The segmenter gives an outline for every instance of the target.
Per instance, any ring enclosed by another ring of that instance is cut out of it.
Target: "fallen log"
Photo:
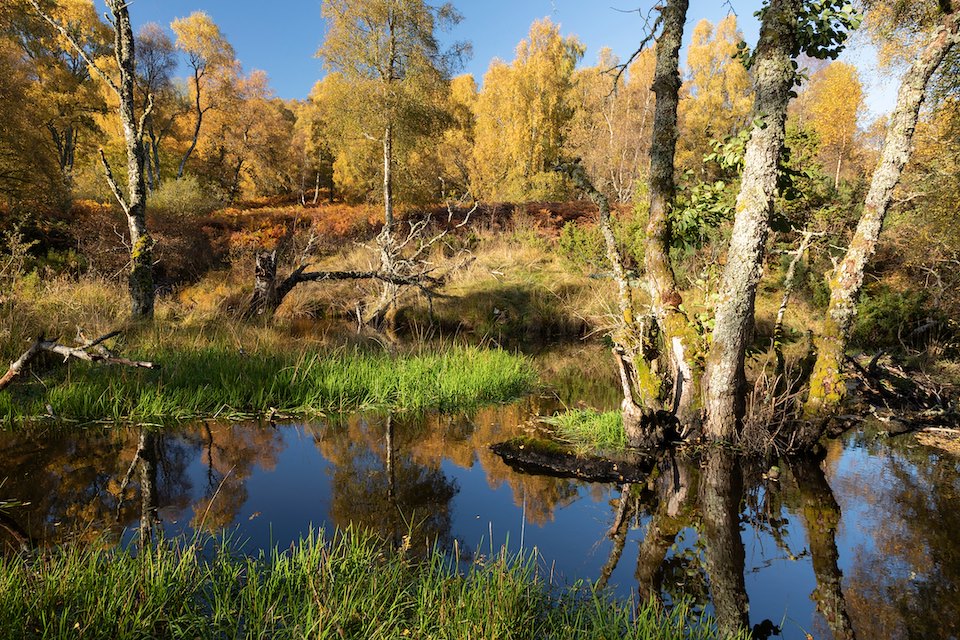
[[[102,364],[127,366],[131,367],[153,369],[160,368],[157,363],[142,361],[136,361],[112,355],[108,350],[101,350],[91,353],[94,348],[101,346],[106,340],[118,336],[119,332],[115,331],[77,347],[70,347],[59,343],[57,338],[47,339],[40,335],[18,359],[11,364],[8,370],[0,379],[0,390],[4,389],[12,383],[21,374],[28,364],[43,352],[50,352],[63,356],[65,362],[71,358]]]
[[[517,438],[491,445],[490,449],[512,468],[520,472],[605,483],[627,483],[644,482],[654,467],[656,459],[652,456],[644,456],[640,454],[628,454],[617,458],[579,454],[552,441],[532,438]]]

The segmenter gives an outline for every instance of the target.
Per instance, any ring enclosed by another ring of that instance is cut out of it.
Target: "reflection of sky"
[[[266,444],[273,453],[261,464],[256,455],[245,479],[234,473],[223,480],[226,469],[218,468],[211,487],[205,439],[194,431],[183,436],[167,435],[166,449],[183,458],[183,476],[166,480],[160,463],[160,515],[167,534],[190,533],[190,522],[203,516],[194,512],[202,498],[212,495],[221,481],[240,498],[230,536],[249,553],[275,546],[283,548],[320,526],[332,531],[331,508],[334,503],[334,471],[342,478],[344,470],[324,458],[315,438],[332,438],[324,446],[349,447],[349,453],[337,453],[337,459],[359,456],[368,461],[352,468],[367,477],[368,489],[380,497],[378,483],[383,482],[383,424],[374,421],[359,431],[332,431],[325,428],[282,427],[271,433],[276,442]],[[614,544],[606,535],[614,518],[618,487],[571,483],[569,495],[558,490],[558,503],[548,517],[524,517],[524,483],[504,469],[494,468],[475,451],[472,463],[447,459],[419,464],[438,465],[446,486],[459,487],[450,502],[450,533],[464,552],[490,556],[506,544],[509,552],[536,552],[541,574],[561,583],[597,580]],[[900,485],[890,466],[897,462],[912,479],[921,474],[905,455],[862,438],[849,438],[843,451],[831,457],[826,474],[842,513],[836,540],[845,589],[850,600],[851,578],[856,568],[878,568],[881,589],[910,590],[911,572],[923,570],[911,564],[924,556],[924,549],[909,549],[886,555],[886,547],[877,544],[878,531],[909,534],[912,527],[893,497]],[[752,625],[767,619],[784,628],[784,638],[803,638],[808,631],[819,637],[825,626],[810,598],[816,587],[802,512],[784,507],[779,515],[787,551],[779,547],[767,530],[757,530],[741,517],[741,536],[745,545],[746,583]],[[616,594],[630,597],[636,590],[635,573],[639,546],[649,518],[645,514],[628,532],[623,554],[608,583]],[[698,553],[696,525],[682,531],[671,554]],[[165,486],[178,486],[177,505],[166,504]],[[942,477],[946,483],[957,483],[957,468],[948,464]],[[398,427],[397,443],[409,442],[413,434]],[[132,541],[136,524],[128,523],[125,541]],[[470,438],[469,428],[460,429],[455,439]],[[862,610],[850,612],[855,621],[868,614]],[[258,442],[257,438],[235,438],[235,442]],[[405,455],[403,445],[397,444],[398,460]],[[792,505],[786,487],[780,496]],[[125,470],[128,461],[116,466]]]

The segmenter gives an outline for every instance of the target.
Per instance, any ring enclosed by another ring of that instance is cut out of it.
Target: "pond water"
[[[920,446],[908,437],[884,439],[860,432],[831,444],[821,464],[787,465],[776,482],[719,454],[696,464],[665,455],[649,483],[624,487],[517,473],[490,452],[487,446],[521,431],[530,416],[549,411],[550,400],[529,398],[512,405],[487,408],[468,416],[431,416],[416,419],[374,415],[351,415],[325,421],[286,425],[198,423],[151,434],[135,429],[34,430],[0,435],[0,499],[28,503],[6,509],[0,521],[0,537],[8,547],[26,540],[47,545],[68,539],[133,541],[141,524],[161,528],[168,535],[226,531],[248,552],[288,544],[313,528],[361,525],[396,543],[411,531],[413,548],[425,548],[435,540],[442,548],[477,557],[507,548],[532,553],[556,582],[599,581],[620,596],[689,597],[733,624],[744,622],[794,638],[956,638],[960,632],[960,468],[956,460]]]

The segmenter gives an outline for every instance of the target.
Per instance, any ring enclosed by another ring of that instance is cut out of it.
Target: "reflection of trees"
[[[526,522],[541,525],[552,520],[555,510],[576,501],[580,484],[572,480],[536,475],[516,473],[489,449],[489,445],[517,434],[533,415],[548,413],[540,398],[531,398],[512,405],[487,407],[478,411],[469,418],[461,416],[427,416],[423,422],[419,437],[410,444],[411,456],[421,464],[435,464],[444,457],[463,468],[472,468],[476,462],[483,469],[491,488],[495,489],[505,484],[511,488],[515,505],[519,507],[525,505]]]
[[[337,527],[360,526],[399,545],[403,535],[412,534],[409,544],[420,551],[435,543],[442,548],[451,548],[452,542],[451,501],[460,488],[440,469],[441,458],[435,458],[427,465],[419,464],[410,452],[412,438],[424,435],[413,425],[406,425],[391,416],[378,423],[353,418],[339,427],[331,428],[318,444],[324,456],[335,465],[330,515]]]
[[[58,433],[32,432],[0,435],[0,468],[8,479],[0,489],[0,499],[11,498],[26,504],[10,514],[24,534],[37,541],[56,543],[68,538],[92,541],[107,535],[117,540],[125,528],[136,523],[147,539],[154,534],[161,510],[184,510],[190,503],[192,488],[185,469],[199,448],[209,471],[204,495],[194,507],[195,514],[208,513],[204,526],[212,530],[230,524],[246,499],[245,482],[256,466],[273,468],[280,445],[279,432],[257,426],[222,424],[181,428],[174,434],[136,429],[89,429],[79,433]]]
[[[854,635],[842,589],[842,574],[838,567],[839,553],[836,542],[836,533],[840,518],[840,508],[818,462],[807,459],[797,461],[790,466],[798,488],[817,587],[811,596],[833,635],[834,640],[854,640]]]
[[[11,515],[26,534],[40,543],[55,543],[67,538],[92,541],[107,534],[116,539],[126,526],[139,521],[142,507],[134,499],[140,485],[139,479],[121,488],[122,481],[141,443],[140,431],[135,429],[87,429],[80,433],[31,431],[23,433],[0,435],[0,467],[7,479],[2,488],[3,496],[28,504],[17,507]],[[164,437],[157,435],[157,475],[154,479],[155,492],[164,504],[186,504],[189,487],[184,474],[188,450],[180,443],[169,445]]]
[[[745,550],[740,534],[740,503],[743,496],[743,489],[738,461],[735,455],[718,447],[707,450],[705,462],[700,478],[699,494],[702,523],[702,535],[705,548],[705,564],[718,627],[723,635],[734,635],[749,625],[748,606],[744,575],[745,565]]]
[[[862,544],[857,549],[856,559],[848,575],[849,612],[860,637],[909,638],[960,638],[960,618],[952,612],[960,611],[960,548],[957,544],[957,532],[960,527],[960,468],[955,459],[923,447],[915,447],[909,438],[896,438],[880,444],[868,441],[861,443],[871,454],[884,456],[881,469],[847,470],[840,480],[840,495],[870,506],[867,517],[856,524],[872,537],[872,544]]]
[[[193,518],[191,524],[194,528],[214,532],[232,524],[248,498],[247,481],[257,468],[268,470],[274,469],[282,446],[279,431],[260,425],[239,425],[227,423],[214,424],[205,423],[190,432],[191,442],[202,450],[201,460],[206,467],[206,481],[202,496],[195,501],[193,507]]]
[[[836,533],[840,510],[820,467],[814,461],[793,463],[781,483],[764,480],[758,470],[748,467],[752,490],[744,491],[744,461],[727,451],[717,449],[706,451],[701,459],[675,458],[668,453],[659,460],[652,481],[644,487],[625,485],[617,502],[609,537],[614,541],[610,556],[595,585],[602,589],[620,560],[630,520],[647,518],[638,551],[636,577],[638,593],[642,600],[654,599],[668,604],[685,597],[701,607],[711,600],[721,636],[733,635],[749,625],[748,600],[745,585],[745,552],[740,525],[745,522],[770,534],[777,546],[792,559],[809,556],[819,585],[812,596],[836,640],[852,640],[854,636],[841,586]],[[786,508],[804,515],[810,550],[795,554],[787,547]],[[763,638],[780,631],[771,621],[765,620],[753,628],[754,637]],[[696,543],[684,549],[683,540],[690,533],[697,533]]]

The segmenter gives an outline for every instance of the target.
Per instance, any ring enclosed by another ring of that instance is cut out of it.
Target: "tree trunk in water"
[[[839,553],[835,538],[841,514],[839,506],[817,460],[806,459],[797,461],[791,468],[799,490],[813,567],[817,586],[811,598],[817,604],[817,609],[826,620],[835,640],[854,640],[855,636],[842,591],[842,573],[838,567]]]
[[[659,386],[643,352],[643,326],[635,323],[632,293],[625,269],[623,259],[611,226],[611,213],[608,198],[594,187],[581,163],[577,161],[558,165],[557,169],[567,175],[578,188],[587,194],[599,209],[599,225],[605,242],[606,254],[618,288],[618,305],[620,316],[617,327],[610,335],[614,343],[613,355],[620,374],[623,396],[621,407],[624,430],[628,445],[632,447],[651,448],[659,446],[662,442],[664,434],[663,425],[659,424],[656,411],[660,408]]]
[[[784,142],[786,111],[795,77],[792,61],[800,0],[772,0],[764,17],[754,65],[756,96],[754,110],[755,123],[745,153],[743,173],[727,260],[719,290],[720,299],[716,309],[715,323],[703,381],[706,404],[706,434],[713,439],[731,439],[735,434],[744,408],[744,357],[753,322],[756,289],[762,273],[762,262],[778,175],[778,165]]]
[[[668,376],[673,379],[677,400],[676,417],[683,428],[698,427],[700,422],[699,366],[695,364],[696,336],[685,315],[679,310],[682,300],[678,290],[669,255],[672,233],[669,215],[675,197],[674,164],[678,132],[677,127],[678,93],[681,85],[679,73],[679,54],[688,7],[688,0],[670,0],[662,11],[663,31],[656,45],[656,66],[652,90],[656,96],[652,142],[650,152],[650,207],[646,235],[644,263],[653,312],[657,320],[666,352],[665,363]]]
[[[706,466],[701,470],[700,500],[702,512],[702,534],[705,544],[705,565],[717,621],[717,625],[722,637],[731,637],[739,633],[748,626],[748,601],[745,586],[745,553],[740,531],[739,509],[743,491],[737,460],[734,454],[718,447],[711,447],[706,456]]]
[[[824,421],[836,411],[844,398],[846,391],[842,370],[843,360],[856,312],[856,305],[862,288],[865,266],[876,250],[877,242],[896,187],[912,150],[912,141],[928,82],[949,51],[960,39],[960,13],[949,14],[932,35],[930,42],[904,75],[895,108],[885,141],[880,161],[874,173],[861,218],[843,260],[837,266],[830,280],[831,297],[822,328],[816,340],[817,356],[804,413],[811,424],[805,431],[805,444],[812,446],[821,435]]]

